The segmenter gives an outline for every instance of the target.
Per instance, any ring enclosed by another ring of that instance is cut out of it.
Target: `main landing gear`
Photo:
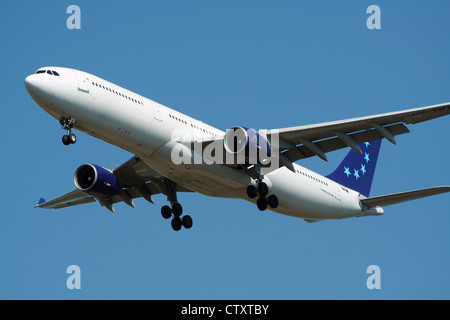
[[[161,208],[161,213],[164,219],[168,219],[172,218],[171,225],[174,231],[179,231],[183,227],[187,229],[191,228],[193,224],[193,220],[189,215],[185,215],[181,217],[183,210],[181,204],[177,200],[176,192],[175,189],[176,185],[173,181],[169,180],[163,180],[163,184],[165,188],[165,193],[168,197],[168,201],[171,203],[171,207],[166,205]]]
[[[67,134],[62,137],[62,141],[64,145],[74,144],[75,143],[77,139],[75,135],[71,131],[75,122],[75,119],[71,117],[64,117],[60,119],[60,124],[62,125],[62,129],[66,130]]]
[[[260,211],[262,211],[266,210],[268,206],[269,206],[274,209],[274,208],[278,207],[279,201],[278,203],[278,199],[276,195],[272,194],[267,197],[268,193],[269,193],[269,189],[266,183],[265,183],[261,181],[257,184],[257,187],[250,185],[247,188],[247,193],[248,197],[253,199],[259,195],[258,199],[257,200],[257,206]]]
[[[191,228],[193,224],[193,220],[192,219],[189,215],[185,215],[181,218],[182,210],[182,205],[177,202],[173,203],[172,204],[172,208],[167,205],[166,205],[161,208],[161,213],[164,219],[169,219],[173,216],[171,223],[171,225],[174,231],[178,231],[180,230],[182,226],[186,228],[187,229]]]

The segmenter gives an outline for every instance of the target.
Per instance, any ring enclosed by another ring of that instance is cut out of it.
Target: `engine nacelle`
[[[224,138],[224,147],[227,152],[237,156],[238,163],[242,163],[243,159],[246,164],[263,164],[267,163],[271,156],[271,148],[269,143],[265,137],[264,137],[255,130],[244,127],[234,127],[228,130],[227,131]]]
[[[89,194],[96,197],[105,198],[109,198],[115,195],[119,194],[120,190],[117,180],[116,176],[110,171],[102,167],[92,164],[82,164],[76,171],[74,177],[74,184],[79,190]]]

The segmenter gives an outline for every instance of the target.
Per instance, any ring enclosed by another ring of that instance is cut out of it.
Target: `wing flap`
[[[441,187],[436,187],[416,190],[398,193],[361,199],[361,203],[370,208],[378,206],[382,207],[417,199],[421,198],[435,195],[443,193],[450,192],[450,186],[443,186]]]
[[[380,132],[375,129],[368,130],[359,132],[352,134],[346,135],[351,138],[358,144],[378,140],[383,138],[383,136]],[[336,137],[329,139],[320,141],[315,143],[318,147],[326,153],[340,149],[345,148],[348,146],[340,137]],[[302,145],[295,148],[290,149],[282,154],[286,156],[293,162],[298,160],[314,156],[317,155],[309,149],[306,145]],[[403,123],[399,123],[390,126],[386,126],[385,129],[389,131],[393,136],[404,134],[409,132],[409,130]]]

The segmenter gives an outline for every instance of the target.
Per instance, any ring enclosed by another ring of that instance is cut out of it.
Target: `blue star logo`
[[[344,170],[345,168],[344,173],[345,174],[346,174],[348,178],[350,176],[348,175],[352,175],[351,174],[349,170],[350,169],[344,166]]]
[[[356,180],[358,180],[359,176],[360,178],[359,173],[357,169],[354,169],[354,174],[353,175],[355,176]]]
[[[366,142],[364,143],[366,148],[368,148],[370,145],[370,143],[368,142]]]
[[[370,161],[369,157],[369,153],[365,153],[365,155],[364,159],[366,160],[366,164]]]
[[[361,169],[360,169],[363,174],[364,176],[366,172],[365,165],[361,164]]]

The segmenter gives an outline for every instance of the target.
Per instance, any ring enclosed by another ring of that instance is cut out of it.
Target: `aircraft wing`
[[[39,208],[56,209],[97,201],[103,206],[114,212],[113,204],[123,201],[134,208],[133,199],[143,197],[150,202],[154,203],[152,195],[162,193],[168,195],[167,183],[164,183],[165,177],[146,164],[139,156],[134,157],[112,170],[117,179],[119,184],[123,188],[119,194],[107,199],[95,197],[77,189],[76,189],[54,199],[47,201],[41,198],[39,202],[35,207]],[[190,192],[192,191],[172,182],[172,187],[178,192]]]
[[[57,209],[71,206],[81,204],[92,202],[96,202],[94,198],[81,191],[77,189],[49,201],[45,201],[42,197],[39,202],[35,207],[50,209]]]
[[[361,199],[361,203],[370,208],[378,206],[387,206],[399,203],[417,199],[447,192],[450,192],[450,186],[445,186],[441,187],[436,187],[405,192],[392,194]]]
[[[259,130],[260,134],[266,137],[271,144],[272,151],[277,149],[274,141],[278,140],[278,151],[272,153],[272,158],[278,155],[279,167],[285,166],[294,172],[293,162],[313,156],[317,156],[328,162],[326,153],[348,147],[361,154],[362,154],[359,144],[385,138],[396,145],[395,136],[410,132],[404,124],[415,124],[450,114],[450,103],[440,104],[394,112],[330,122],[271,130]],[[185,136],[177,138],[177,142],[189,145],[196,151],[195,144],[201,144],[200,149],[204,151],[213,141],[223,146],[224,136],[202,137]],[[246,166],[231,164],[226,164],[225,151],[221,162],[228,166],[244,168],[253,178],[258,178],[259,174],[254,166]]]
[[[267,137],[271,140],[278,136],[279,142],[279,148],[282,155],[292,162],[302,159],[314,156],[318,156],[327,162],[326,153],[332,151],[343,148],[349,147],[361,154],[358,144],[372,141],[384,138],[395,144],[395,136],[410,132],[404,124],[415,124],[450,114],[450,103],[429,106],[394,112],[330,122],[301,126],[270,130],[266,132]]]

